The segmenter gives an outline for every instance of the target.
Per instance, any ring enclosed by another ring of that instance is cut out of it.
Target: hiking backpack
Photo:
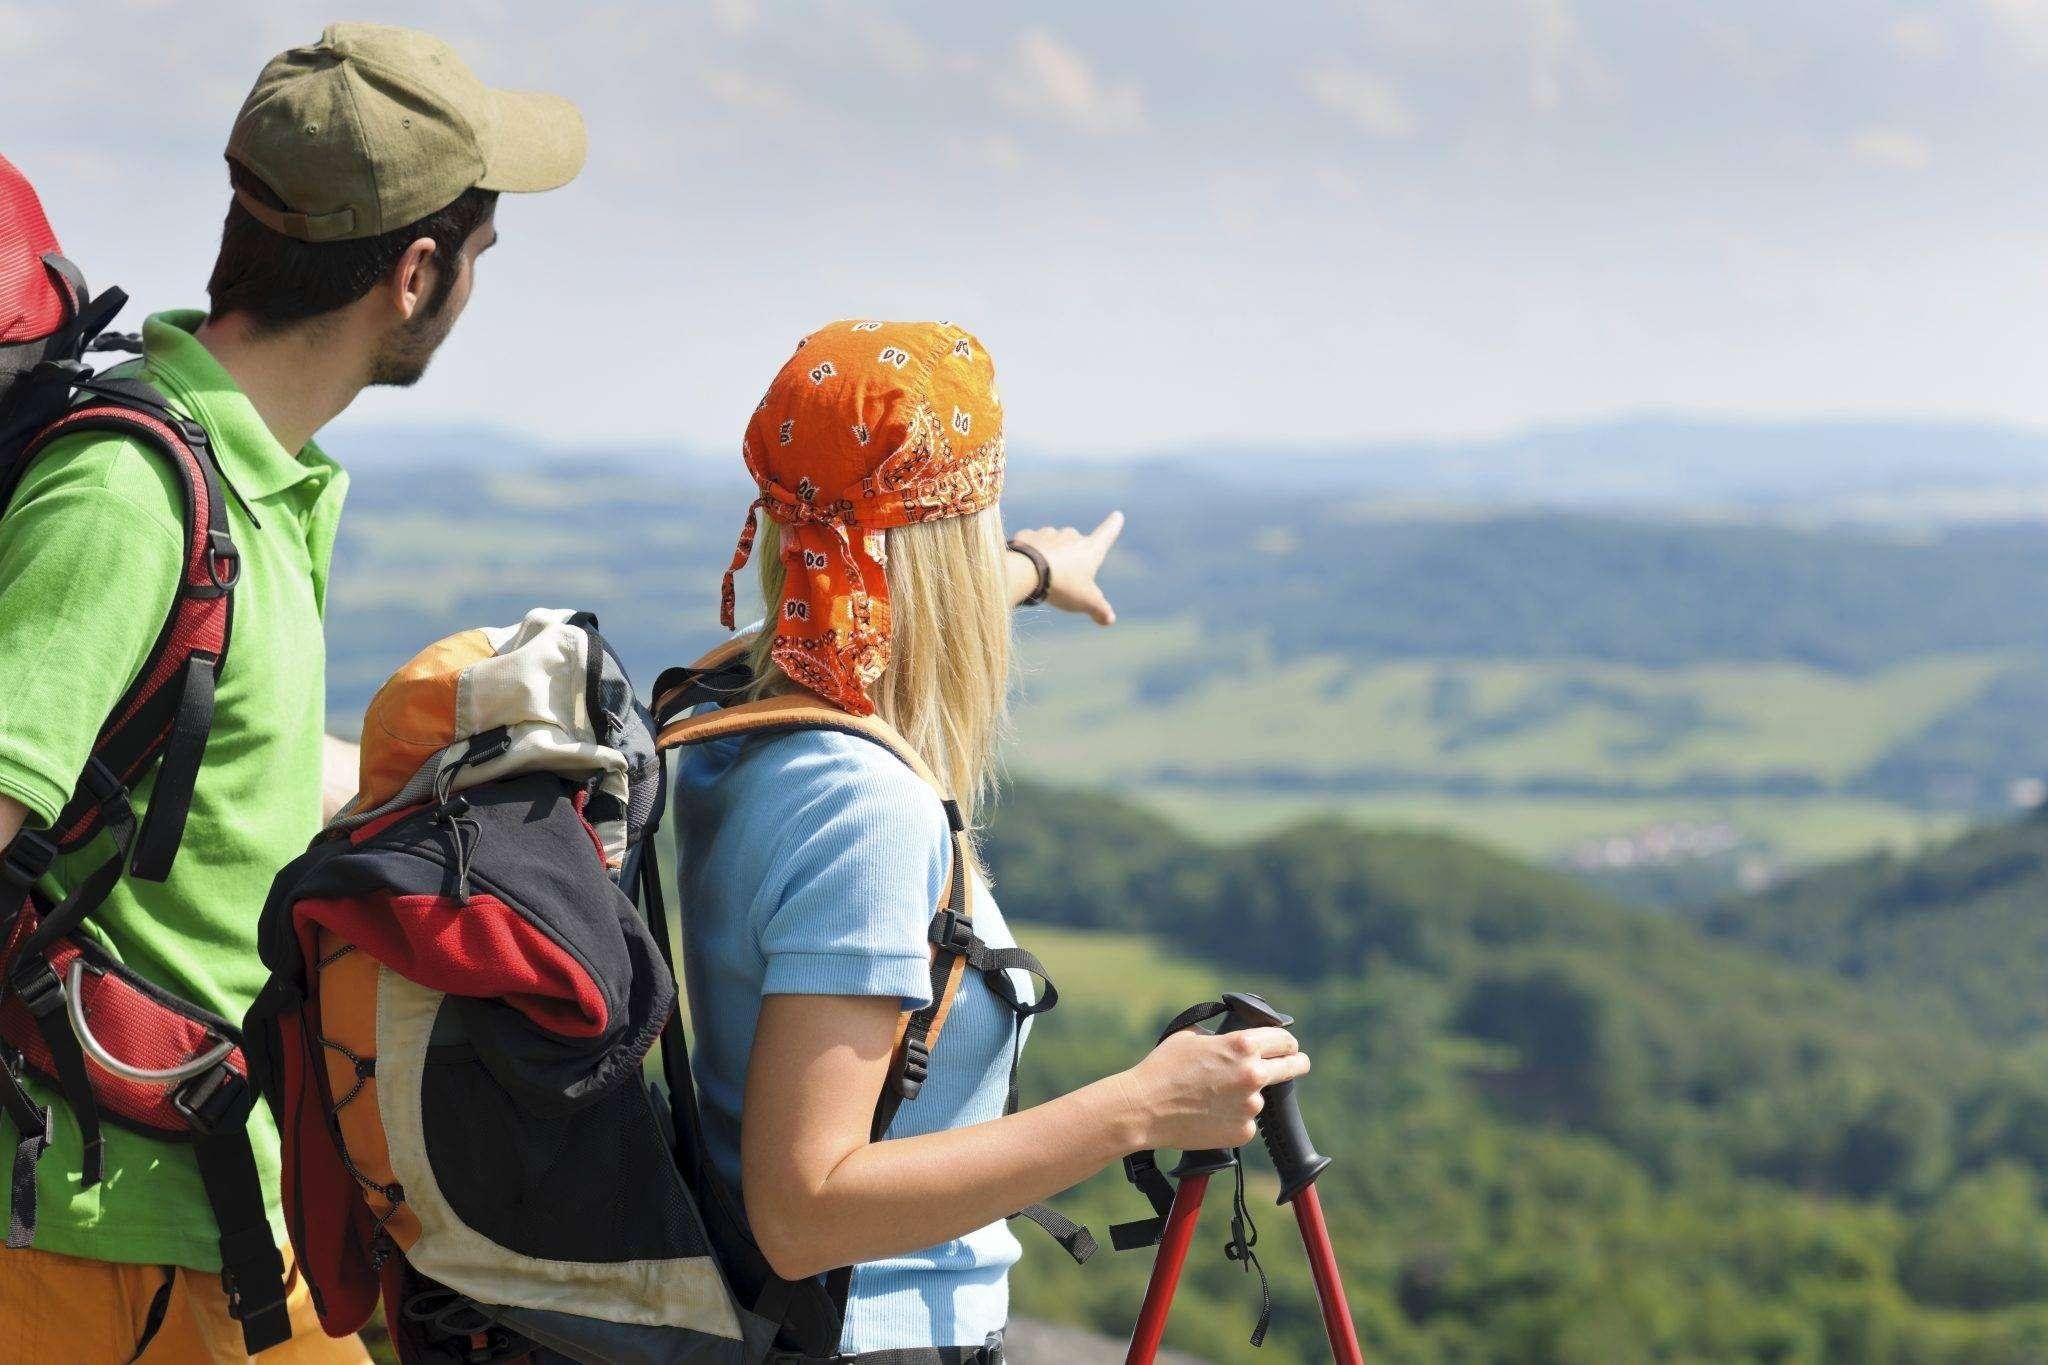
[[[362,1327],[380,1300],[404,1361],[506,1360],[540,1351],[581,1361],[836,1362],[847,1275],[793,1283],[775,1278],[703,1148],[654,837],[664,813],[663,749],[725,735],[829,726],[881,742],[922,773],[923,765],[884,725],[793,698],[684,717],[699,701],[737,700],[744,670],[733,648],[663,676],[656,713],[643,707],[589,614],[535,610],[516,627],[463,632],[427,648],[383,685],[365,714],[362,792],[303,856],[279,874],[262,917],[261,950],[273,976],[245,1021],[252,1065],[283,1132],[287,1228],[326,1330],[340,1336]],[[877,1103],[875,1134],[922,1083],[947,1010],[969,966],[1007,978],[1006,967],[1042,968],[1015,949],[998,955],[973,937],[956,807],[953,881],[934,918],[933,1005],[903,1020],[891,1084]],[[659,1039],[661,1082],[649,1081],[643,1065]],[[1084,1252],[1086,1232],[1049,1215]]]
[[[159,1141],[191,1144],[220,1235],[224,1285],[251,1354],[290,1338],[282,1270],[245,1125],[254,1101],[236,1025],[139,977],[82,930],[121,876],[165,880],[178,850],[212,719],[216,679],[227,650],[240,559],[231,536],[221,477],[204,429],[173,411],[160,393],[140,379],[99,376],[83,359],[90,351],[138,350],[136,339],[104,332],[126,300],[118,287],[92,297],[80,270],[63,256],[27,180],[0,158],[0,538],[8,534],[4,514],[32,463],[54,440],[82,433],[118,436],[170,465],[182,496],[186,550],[181,585],[146,660],[105,721],[68,803],[49,830],[22,829],[0,854],[0,1109],[13,1121],[18,1141],[9,1166],[11,1248],[30,1246],[35,1229],[36,1165],[49,1144],[54,1118],[20,1083],[24,1073],[57,1087],[83,1139],[82,1189],[102,1179],[102,1119]],[[41,885],[56,857],[85,849],[104,833],[111,848],[103,862],[58,896]],[[156,783],[139,822],[130,793],[154,769]]]

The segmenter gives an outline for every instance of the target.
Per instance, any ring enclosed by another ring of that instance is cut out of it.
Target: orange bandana
[[[780,522],[787,579],[771,656],[798,685],[859,715],[875,710],[867,692],[889,661],[890,619],[883,532],[890,527],[978,512],[997,503],[1003,480],[1002,418],[992,362],[975,337],[948,323],[841,321],[808,335],[778,373],[748,425],[743,448],[747,465],[762,492],[749,512],[722,588],[721,619],[727,630],[734,627],[734,575],[751,558],[758,510]]]

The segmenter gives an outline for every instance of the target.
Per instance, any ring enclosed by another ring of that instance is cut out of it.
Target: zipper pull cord
[[[480,823],[471,815],[468,799],[459,794],[441,801],[433,817],[436,824],[447,827],[455,848],[455,869],[457,876],[457,894],[459,902],[467,906],[471,893],[471,867],[481,836]]]

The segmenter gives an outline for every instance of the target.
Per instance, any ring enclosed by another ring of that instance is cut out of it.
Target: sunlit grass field
[[[1840,857],[1878,845],[1907,850],[1955,830],[1958,820],[1837,790],[1883,755],[1983,689],[2003,665],[1997,654],[1930,656],[1859,676],[1783,663],[1717,664],[1658,669],[1591,661],[1399,661],[1373,665],[1330,658],[1276,659],[1245,634],[1204,643],[1203,626],[1191,621],[1134,624],[1111,632],[1024,632],[1026,684],[1013,763],[1019,771],[1063,782],[1112,785],[1148,799],[1195,831],[1220,837],[1254,833],[1306,815],[1337,813],[1371,823],[1445,827],[1536,858],[1557,858],[1584,841],[1661,822],[1727,823],[1746,844],[1792,862]]]

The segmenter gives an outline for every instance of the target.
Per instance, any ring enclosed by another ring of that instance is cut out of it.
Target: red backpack
[[[26,471],[51,441],[85,432],[119,435],[169,463],[183,491],[187,551],[182,585],[145,663],[108,716],[67,805],[49,830],[22,829],[0,855],[0,1104],[19,1136],[10,1171],[9,1247],[27,1247],[35,1230],[36,1164],[49,1143],[52,1117],[21,1085],[22,1072],[58,1087],[84,1142],[82,1189],[102,1178],[102,1120],[164,1142],[191,1143],[219,1227],[224,1283],[251,1354],[290,1338],[281,1259],[272,1239],[246,1124],[254,1099],[236,1025],[139,977],[79,930],[123,874],[161,882],[175,859],[212,719],[216,679],[229,641],[233,588],[241,570],[222,495],[224,484],[203,428],[177,414],[154,388],[138,379],[102,377],[83,361],[87,352],[137,349],[135,338],[104,333],[126,298],[118,288],[91,297],[80,269],[63,257],[31,185],[0,157],[0,538],[8,534],[4,515]],[[41,886],[55,858],[84,849],[104,832],[112,848],[105,860],[58,898]],[[138,821],[129,792],[154,767],[157,780],[146,812]]]

